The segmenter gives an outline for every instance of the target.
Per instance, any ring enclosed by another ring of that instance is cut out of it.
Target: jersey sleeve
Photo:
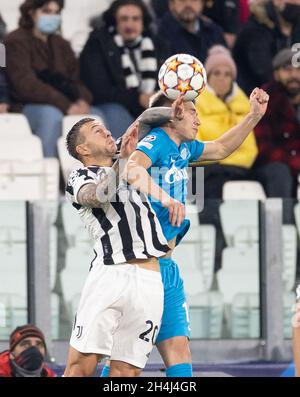
[[[73,203],[79,204],[77,196],[79,191],[84,185],[92,183],[93,184],[97,184],[98,182],[97,174],[96,174],[87,168],[82,168],[72,172],[69,177],[66,189],[66,195],[69,200]]]
[[[163,137],[158,133],[160,132],[153,132],[148,135],[138,143],[137,147],[137,151],[138,150],[146,154],[150,159],[152,163],[152,165],[157,165],[164,156],[164,153],[166,149]]]
[[[203,153],[205,145],[204,143],[200,141],[195,140],[193,141],[188,143],[191,154],[190,161],[197,161]]]

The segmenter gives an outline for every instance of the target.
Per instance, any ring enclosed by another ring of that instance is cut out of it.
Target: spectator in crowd
[[[266,149],[270,156],[274,156],[274,162],[270,163],[256,161],[261,155],[258,150],[264,150],[257,135],[258,145],[253,131],[237,151],[225,159],[217,163],[205,165],[204,173],[205,187],[204,191],[205,203],[204,209],[200,215],[201,223],[211,223],[215,225],[217,230],[216,263],[216,271],[221,266],[221,252],[225,245],[225,240],[221,230],[219,215],[219,207],[224,183],[233,180],[255,180],[261,183],[267,196],[288,199],[292,197],[292,178],[288,167],[280,158],[276,157],[273,147],[273,137],[270,133],[274,130],[273,124],[266,128],[265,126],[268,121],[268,116],[265,116],[255,129],[260,131],[265,138]],[[205,65],[208,75],[208,86],[196,101],[196,106],[201,122],[197,138],[202,141],[214,140],[236,125],[249,111],[249,100],[236,83],[237,68],[228,50],[219,46],[214,46],[210,51]],[[289,224],[294,222],[291,201],[285,199],[283,222]],[[283,111],[287,113],[281,103],[277,109],[268,109],[267,115],[279,114]],[[271,102],[275,101],[273,92],[269,91]],[[278,117],[275,116],[274,126],[278,124]],[[280,134],[281,140],[278,146],[282,146],[282,133]],[[300,84],[298,79],[298,93]],[[287,119],[291,116],[287,114]],[[287,148],[283,148],[284,153]]]
[[[6,78],[5,71],[4,67],[1,67],[1,61],[0,63],[0,114],[8,112],[9,108],[9,97]],[[6,25],[0,14],[0,43],[3,43],[4,37],[6,33]],[[1,48],[0,50],[0,57],[1,55]]]
[[[142,0],[115,0],[103,15],[98,28],[93,30],[81,54],[81,65],[82,79],[94,95],[94,104],[104,113],[108,128],[112,131],[113,137],[118,138],[140,113],[148,107],[149,98],[153,95],[157,87],[157,75],[160,66],[167,57],[171,55],[165,43],[157,37],[151,34],[149,27],[152,18]]]
[[[250,4],[251,16],[238,36],[234,50],[234,56],[238,67],[239,75],[238,81],[243,89],[248,93],[256,86],[260,86],[268,81],[272,73],[272,59],[279,50],[289,46],[293,43],[300,42],[300,5],[296,4],[295,0],[252,0]]]
[[[240,23],[240,9],[238,0],[204,0],[204,7],[203,14],[210,18],[222,27],[224,31],[224,36],[228,46],[232,48],[234,44],[236,36],[238,32]],[[165,13],[169,10],[168,6],[169,0],[151,0],[151,5],[155,14],[158,19],[162,18]],[[245,13],[244,6],[242,10],[243,12],[243,18]],[[249,0],[243,0],[247,2]]]
[[[288,167],[294,177],[294,182],[286,174],[281,183],[282,185],[293,186],[293,194],[295,197],[296,191],[296,178],[300,171],[300,61],[300,57],[289,48],[281,50],[275,57],[273,61],[274,77],[273,81],[263,86],[266,91],[270,94],[270,100],[268,109],[266,114],[259,125],[255,129],[255,133],[259,149],[259,154],[257,160],[257,166],[268,165],[278,162]]]
[[[205,7],[203,13],[210,18],[216,23],[221,26],[224,32],[224,36],[227,44],[229,48],[233,48],[239,29],[240,24],[239,19],[239,0],[205,0]]]
[[[211,48],[205,66],[208,76],[208,86],[196,101],[196,106],[199,117],[201,121],[197,137],[201,141],[210,141],[218,138],[231,128],[235,126],[249,113],[250,107],[249,99],[239,87],[236,82],[237,72],[236,66],[228,50],[224,47],[218,45]],[[211,164],[207,164],[204,169],[205,185],[204,193],[205,203],[204,209],[200,215],[200,219],[202,223],[210,223],[216,226],[217,233],[216,256],[216,271],[221,267],[221,252],[225,245],[225,240],[222,233],[219,215],[219,207],[224,183],[229,180],[246,179],[249,177],[249,172],[256,158],[258,151],[253,131],[237,150],[228,157],[217,163]]]
[[[208,49],[215,44],[219,44],[226,45],[223,32],[221,27],[203,15],[204,0],[169,0],[169,11],[163,16],[159,22],[159,26],[158,31],[160,36],[168,40],[171,46],[172,53],[187,53],[195,56],[204,62],[207,56]]]
[[[90,107],[92,99],[91,93],[87,89],[79,80],[79,65],[69,43],[59,35],[61,20],[61,12],[64,5],[64,0],[25,0],[20,8],[21,16],[18,29],[7,35],[5,41],[7,56],[7,73],[13,111],[22,111],[27,116],[33,132],[41,138],[45,157],[52,157],[57,155],[56,143],[58,138],[61,134],[61,122],[64,115],[95,113],[101,116],[99,111]]]
[[[9,350],[5,351],[0,354],[0,377],[54,377],[57,375],[45,364],[46,348],[45,337],[40,329],[33,325],[29,324],[23,326],[17,327],[10,336],[9,346]]]
[[[211,48],[205,66],[208,76],[208,85],[205,90],[196,101],[196,106],[201,122],[197,137],[201,141],[208,141],[215,140],[240,122],[249,111],[250,107],[249,99],[236,83],[237,73],[236,65],[229,52],[226,48],[218,45]],[[206,198],[222,198],[222,186],[227,180],[238,179],[242,176],[246,177],[256,158],[258,151],[253,131],[238,149],[228,157],[221,161],[215,164],[210,164],[205,167],[205,192]]]

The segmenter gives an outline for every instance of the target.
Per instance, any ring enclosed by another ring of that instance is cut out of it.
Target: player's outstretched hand
[[[252,92],[250,96],[251,113],[256,116],[262,118],[266,112],[268,105],[269,100],[269,96],[264,90],[257,88],[255,88]]]
[[[125,133],[122,138],[122,142],[120,152],[120,157],[124,159],[125,158],[129,158],[132,153],[136,150],[136,148],[138,141],[139,123],[140,122],[136,121],[134,123],[130,125],[130,126]]]
[[[180,227],[185,218],[185,206],[181,202],[174,199],[170,197],[166,198],[162,203],[164,207],[169,209],[169,220],[173,227],[174,226]]]
[[[175,101],[173,102],[172,107],[173,111],[172,118],[174,120],[182,120],[184,116],[184,103],[183,99],[184,93],[181,93]]]

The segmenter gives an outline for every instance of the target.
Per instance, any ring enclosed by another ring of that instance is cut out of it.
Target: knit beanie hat
[[[24,339],[28,337],[37,337],[41,339],[46,349],[46,344],[44,335],[41,330],[34,325],[30,324],[26,325],[20,326],[15,329],[10,336],[9,347],[10,345],[10,351],[14,350],[17,344],[18,344]]]
[[[274,70],[278,70],[280,68],[292,65],[292,60],[294,56],[296,53],[291,50],[293,49],[289,48],[285,48],[278,52],[273,59],[272,63],[273,67]]]
[[[205,68],[208,76],[212,70],[216,67],[220,65],[228,65],[232,73],[233,80],[236,80],[237,76],[237,68],[235,63],[228,49],[221,45],[215,45],[210,48],[207,59],[205,63]]]

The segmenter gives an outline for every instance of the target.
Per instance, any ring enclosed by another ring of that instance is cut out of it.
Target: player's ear
[[[76,151],[80,157],[88,155],[90,152],[88,148],[85,144],[80,144],[76,146]]]

